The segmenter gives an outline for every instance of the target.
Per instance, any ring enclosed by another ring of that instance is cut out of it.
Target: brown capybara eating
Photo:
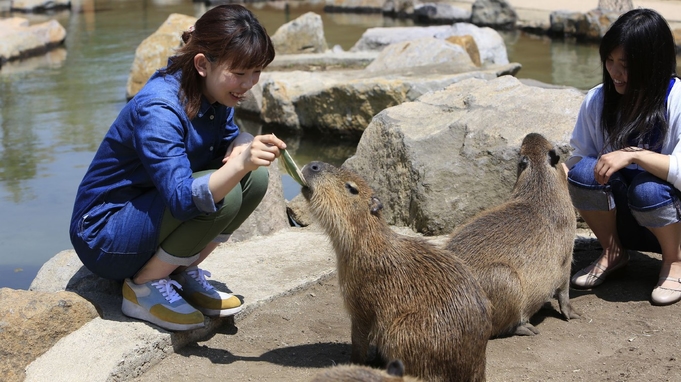
[[[332,367],[318,373],[310,382],[356,382],[360,381],[365,382],[420,382],[422,380],[404,375],[404,366],[402,362],[397,359],[388,364],[386,370],[379,370],[367,366],[347,365],[341,365]]]
[[[406,374],[430,381],[483,381],[485,377],[486,347],[491,331],[489,302],[467,265],[443,249],[430,244],[422,238],[401,235],[393,231],[380,214],[382,205],[364,179],[353,172],[320,162],[306,164],[302,171],[307,186],[302,188],[302,194],[309,204],[311,213],[326,231],[336,252],[339,286],[351,321],[352,363],[366,363],[370,344],[375,345],[382,359],[398,359],[403,362]]]
[[[546,303],[556,296],[562,314],[567,320],[579,317],[569,302],[570,274],[576,228],[576,216],[568,191],[566,173],[551,143],[540,134],[530,133],[524,139],[521,146],[516,181],[510,199],[504,203],[481,213],[454,231],[445,247],[470,265],[492,304],[493,335],[533,335],[539,332],[528,320]]]

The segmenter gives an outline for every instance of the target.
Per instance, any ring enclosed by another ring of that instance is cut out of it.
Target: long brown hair
[[[224,4],[216,7],[208,11],[197,20],[194,27],[182,34],[184,44],[171,59],[168,67],[164,70],[164,74],[182,71],[181,86],[181,96],[185,106],[185,111],[191,120],[198,114],[201,104],[203,78],[199,75],[194,66],[194,58],[198,53],[203,53],[211,63],[220,65],[226,62],[230,68],[240,69],[265,68],[274,59],[275,53],[272,43],[265,29],[248,9],[238,4]]]

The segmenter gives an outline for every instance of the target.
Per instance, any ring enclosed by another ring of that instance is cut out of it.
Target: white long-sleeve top
[[[606,147],[602,127],[600,122],[603,104],[603,96],[602,83],[589,90],[581,106],[570,142],[573,149],[572,156],[565,162],[570,169],[583,157],[592,157],[596,158],[603,154],[613,151],[611,147]],[[666,180],[681,191],[681,80],[675,78],[674,84],[667,100],[667,117],[669,128],[660,151],[661,154],[670,155],[669,171]],[[627,168],[640,168],[636,165],[632,164]]]

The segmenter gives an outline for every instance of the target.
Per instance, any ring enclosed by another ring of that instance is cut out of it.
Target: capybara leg
[[[529,323],[522,324],[517,327],[515,333],[515,335],[528,336],[532,336],[540,333],[539,332],[538,329],[528,322]]]
[[[354,320],[353,320],[351,328],[351,337],[352,345],[351,358],[351,362],[357,364],[365,364],[367,357],[369,345],[368,334],[368,329],[359,324]]]
[[[574,319],[579,318],[581,314],[574,309],[571,304],[569,298],[569,279],[565,286],[557,291],[557,297],[560,309],[562,314],[566,320]]]

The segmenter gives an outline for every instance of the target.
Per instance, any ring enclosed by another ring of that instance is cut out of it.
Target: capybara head
[[[311,162],[304,166],[302,172],[307,184],[301,191],[304,198],[310,202],[311,211],[325,228],[330,231],[339,234],[335,237],[342,237],[352,233],[343,231],[352,228],[359,230],[366,229],[361,224],[380,224],[382,219],[380,213],[383,207],[381,203],[365,180],[357,174],[349,170],[337,168],[327,163],[321,162]]]
[[[536,133],[528,133],[522,141],[517,169],[517,176],[515,188],[522,187],[523,182],[530,182],[524,187],[530,187],[534,190],[541,184],[547,181],[546,177],[540,174],[555,176],[557,171],[561,182],[566,183],[564,168],[559,164],[560,158],[553,146],[547,139],[540,134]],[[528,174],[532,171],[532,175]]]

